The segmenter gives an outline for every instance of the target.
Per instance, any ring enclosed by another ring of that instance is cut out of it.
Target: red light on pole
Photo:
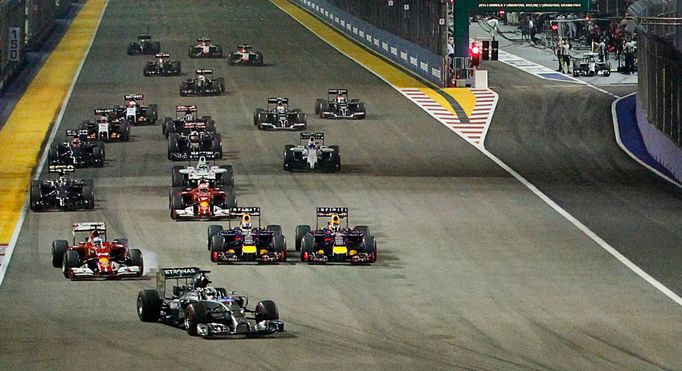
[[[480,62],[480,49],[478,45],[474,42],[473,42],[469,50],[471,59],[471,65],[474,66],[478,66]]]

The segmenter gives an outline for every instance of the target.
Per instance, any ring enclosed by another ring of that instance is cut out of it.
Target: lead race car
[[[209,165],[206,158],[201,156],[195,166],[189,166],[185,167],[179,166],[174,166],[172,170],[172,187],[197,187],[201,180],[208,182],[209,187],[234,187],[234,182],[233,169],[231,165],[223,165],[219,166],[213,165]]]
[[[122,141],[129,141],[130,135],[130,126],[128,120],[118,118],[113,108],[100,108],[94,110],[95,120],[85,120],[81,121],[79,129],[84,132],[87,132],[86,137],[87,135],[88,140],[97,140],[105,142]]]
[[[229,209],[237,206],[237,202],[233,187],[226,187],[220,188],[210,187],[206,180],[200,180],[197,188],[183,187],[171,187],[169,195],[170,211],[171,218],[175,220],[214,220],[229,219],[231,216]]]
[[[254,111],[254,124],[261,130],[305,130],[307,126],[307,116],[299,109],[289,109],[288,102],[288,98],[278,98],[268,98],[268,109],[258,108]]]
[[[51,165],[47,167],[49,173],[59,173],[58,178],[54,179],[32,180],[30,188],[30,209],[34,211],[57,210],[64,210],[68,211],[80,209],[93,209],[95,205],[95,199],[93,189],[93,179],[70,179],[65,177],[65,174],[75,171],[74,165]]]
[[[213,44],[209,38],[204,37],[202,38],[198,38],[196,44],[189,46],[188,51],[188,56],[191,58],[223,58],[222,45]]]
[[[260,226],[260,207],[236,207],[229,210],[231,216],[240,218],[241,222],[238,226],[232,228],[231,219],[226,230],[221,225],[209,225],[208,230],[208,248],[210,252],[211,261],[221,263],[249,262],[268,263],[285,262],[287,258],[286,251],[286,238],[281,234],[281,225],[268,225],[265,229]],[[257,218],[257,227],[253,223],[253,218]]]
[[[106,236],[106,224],[102,222],[84,222],[73,224],[72,230],[73,240],[73,246],[65,240],[55,240],[52,244],[52,266],[57,268],[61,267],[65,277],[72,280],[87,279],[115,279],[141,277],[143,273],[144,265],[142,253],[139,249],[133,249],[129,248],[127,239],[123,238],[107,241]]]
[[[350,99],[348,96],[348,89],[329,89],[327,99],[319,98],[316,100],[315,109],[315,113],[322,118],[341,119],[362,119],[366,118],[366,105],[358,99]]]
[[[99,141],[88,141],[88,130],[78,130],[66,129],[67,138],[72,138],[69,140],[53,144],[48,153],[48,165],[72,165],[77,168],[92,167],[103,167],[105,159],[104,143]]]
[[[240,44],[237,46],[237,50],[230,53],[227,59],[228,65],[237,65],[258,66],[262,66],[264,62],[263,61],[263,56],[261,52],[255,51],[253,50],[251,45],[247,44]]]
[[[216,337],[240,335],[245,336],[263,336],[284,331],[284,323],[280,320],[276,304],[270,300],[260,300],[252,311],[248,309],[248,297],[221,287],[212,287],[206,274],[211,272],[197,267],[184,267],[180,268],[160,268],[156,276],[156,288],[141,290],[137,295],[136,306],[139,319],[143,322],[161,322],[184,329],[191,336]],[[171,281],[172,292],[167,293],[168,281]]]
[[[305,171],[312,171],[317,170],[331,172],[339,171],[341,167],[341,163],[339,147],[335,145],[329,146],[324,146],[324,133],[320,132],[304,132],[299,135],[300,143],[298,146],[290,145],[285,145],[283,156],[284,160],[283,169],[290,171],[298,170]]]
[[[181,72],[181,61],[170,61],[170,54],[166,53],[156,53],[154,61],[150,61],[146,63],[143,69],[143,74],[145,77],[156,76],[179,76]]]
[[[158,119],[157,106],[156,104],[143,105],[144,96],[141,94],[124,94],[124,105],[115,105],[113,108],[115,117],[121,120],[126,119],[130,125],[154,125]]]
[[[348,218],[348,209],[344,207],[318,207],[316,228],[312,231],[309,225],[298,225],[295,230],[296,244],[296,250],[301,251],[300,258],[302,262],[315,263],[342,262],[349,262],[353,264],[370,264],[376,262],[377,256],[377,248],[374,236],[370,235],[369,226],[357,226],[349,229]],[[320,227],[320,218],[329,218],[326,226]],[[345,219],[346,227],[341,227],[340,222]]]
[[[152,55],[156,54],[160,52],[160,42],[153,42],[151,35],[140,35],[137,37],[137,41],[129,43],[127,50],[127,55]]]

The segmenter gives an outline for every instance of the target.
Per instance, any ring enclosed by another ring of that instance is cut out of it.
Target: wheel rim
[[[137,307],[138,315],[141,319],[143,316],[143,308],[142,299],[139,297],[138,296],[137,303]]]

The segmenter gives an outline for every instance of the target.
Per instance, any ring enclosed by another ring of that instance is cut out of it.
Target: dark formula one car
[[[129,121],[125,119],[120,119],[117,117],[113,108],[102,108],[94,110],[95,120],[82,120],[79,129],[86,134],[88,140],[97,140],[105,142],[122,141],[129,141],[130,135],[130,130]]]
[[[268,98],[268,105],[267,109],[257,108],[254,113],[254,124],[261,130],[305,130],[307,126],[307,119],[305,114],[299,109],[294,109],[290,110],[288,106],[288,98]]]
[[[177,133],[170,133],[168,137],[168,159],[172,161],[195,159],[202,157],[209,159],[222,159],[223,154],[222,149],[222,139],[220,134],[213,132],[193,130],[189,134]],[[199,124],[203,126],[205,123],[196,123],[188,122],[184,124],[189,126],[193,124]]]
[[[209,165],[205,157],[201,156],[196,166],[189,166],[185,167],[179,166],[174,166],[172,170],[172,187],[197,187],[201,180],[207,181],[210,187],[230,187],[234,186],[234,182],[233,169],[231,165],[223,165],[219,166],[213,165]]]
[[[375,238],[371,235],[367,226],[357,226],[352,229],[348,227],[348,209],[340,207],[319,207],[317,211],[317,227],[312,231],[309,225],[300,225],[296,227],[296,250],[301,252],[300,257],[302,262],[316,263],[339,262],[349,262],[353,264],[365,264],[374,263],[377,258],[377,250]],[[320,227],[319,222],[320,217],[329,217],[326,227]],[[346,220],[346,227],[340,227],[342,218]]]
[[[152,42],[152,39],[150,35],[139,35],[137,41],[129,43],[127,50],[127,55],[154,55],[160,52],[160,42]]]
[[[290,145],[285,145],[283,156],[283,169],[290,171],[300,170],[303,171],[310,171],[315,170],[331,172],[339,171],[341,167],[341,163],[339,147],[335,145],[329,146],[324,146],[324,133],[318,132],[314,133],[308,132],[300,133],[300,143],[298,146]]]
[[[65,176],[65,173],[74,171],[75,167],[71,165],[50,165],[47,170],[51,173],[57,173],[60,175],[55,179],[32,180],[30,188],[30,209],[33,211],[40,211],[60,209],[69,211],[80,209],[94,209],[95,202],[92,179],[70,179]]]
[[[176,108],[176,115],[175,119],[166,116],[163,121],[162,130],[163,133],[167,138],[170,133],[183,133],[185,135],[194,130],[202,131],[215,132],[215,123],[211,116],[198,116],[198,110],[196,105],[178,105]]]
[[[52,246],[52,263],[55,268],[61,267],[65,277],[73,280],[98,278],[109,279],[116,279],[142,276],[144,267],[142,252],[138,249],[129,248],[127,239],[123,238],[110,241],[106,240],[106,226],[104,222],[74,223],[72,231],[74,244],[70,246],[66,240],[54,240]]]
[[[96,141],[88,141],[87,137],[88,132],[84,130],[66,130],[67,137],[71,137],[70,140],[54,144],[48,153],[48,165],[72,165],[78,168],[89,167],[104,167],[105,157],[104,142]]]
[[[583,58],[573,58],[573,77],[584,76],[594,76],[596,75],[609,76],[611,71],[611,64],[607,61],[599,61],[598,57],[598,53],[589,52],[584,54]]]
[[[212,225],[208,227],[208,245],[211,261],[228,263],[233,262],[245,262],[274,263],[286,261],[286,240],[281,233],[281,225],[269,225],[265,228],[261,228],[260,221],[260,207],[241,207],[229,209],[230,215],[234,217],[239,217],[241,221],[240,225],[233,228],[231,224],[225,229],[219,225]],[[253,218],[257,218],[257,228],[253,223]]]
[[[262,66],[263,64],[263,56],[261,52],[255,51],[252,50],[252,46],[247,44],[239,44],[236,51],[231,52],[228,57],[227,61],[229,65],[239,65]]]
[[[181,72],[181,65],[180,61],[169,61],[170,54],[166,53],[157,53],[155,56],[156,60],[147,62],[144,67],[143,72],[144,77],[154,76],[179,76]]]
[[[236,335],[251,336],[261,336],[284,331],[284,323],[279,320],[278,310],[274,302],[270,300],[259,301],[253,310],[247,309],[248,297],[241,295],[234,291],[229,291],[224,288],[208,286],[211,282],[205,274],[209,272],[195,267],[161,268],[157,274],[155,289],[146,289],[139,292],[137,298],[137,312],[141,322],[161,322],[182,328],[191,336],[216,337]],[[167,294],[167,282],[171,281],[172,292]]]
[[[130,125],[154,125],[158,119],[157,106],[156,104],[143,105],[144,96],[141,94],[126,94],[124,97],[124,105],[115,105],[113,108],[115,117],[121,120],[126,119]]]
[[[320,98],[316,100],[315,109],[316,114],[323,118],[362,119],[366,117],[366,105],[358,99],[349,99],[347,89],[328,89],[328,99]]]
[[[192,79],[186,79],[185,81],[181,82],[179,90],[181,96],[217,96],[222,94],[225,90],[225,83],[223,78],[218,78],[214,79],[209,76],[214,72],[210,69],[197,69],[195,72],[195,77]]]
[[[194,188],[184,187],[171,187],[170,192],[170,214],[172,219],[179,220],[212,220],[227,219],[232,217],[228,209],[237,206],[237,202],[233,187],[215,188],[209,187],[208,182],[204,181],[200,181],[198,187]]]
[[[212,44],[210,38],[198,38],[196,44],[189,46],[188,51],[188,56],[191,58],[222,58],[223,56],[222,49],[221,45]]]

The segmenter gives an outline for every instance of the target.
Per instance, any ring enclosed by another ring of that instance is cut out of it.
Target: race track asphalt
[[[92,109],[117,103],[126,92],[144,92],[148,103],[158,103],[162,115],[171,114],[176,103],[197,103],[201,113],[213,115],[223,136],[227,162],[233,164],[240,206],[261,206],[264,224],[281,224],[292,251],[294,225],[314,222],[315,206],[349,206],[351,224],[368,224],[378,240],[379,260],[375,266],[313,266],[293,262],[277,266],[211,266],[205,246],[206,223],[175,223],[168,217],[167,200],[171,163],[165,159],[166,146],[159,126],[133,128],[131,143],[108,144],[106,168],[78,171],[79,175],[95,178],[97,209],[91,212],[28,214],[0,292],[0,305],[4,319],[0,324],[0,364],[9,369],[215,369],[220,368],[275,369],[675,369],[682,365],[680,308],[612,257],[499,167],[373,75],[336,52],[267,1],[195,1],[190,8],[185,1],[110,2],[67,109],[61,128],[69,127],[90,116]],[[190,337],[178,328],[139,322],[134,308],[137,291],[154,285],[153,279],[115,282],[68,282],[50,263],[51,240],[68,238],[73,221],[107,221],[112,237],[125,236],[144,251],[147,266],[199,266],[212,269],[212,282],[252,296],[252,301],[269,298],[277,303],[288,333],[269,338],[207,341]],[[312,112],[314,99],[332,87],[345,87],[368,104],[369,118],[364,121],[323,121],[309,115],[309,129],[325,131],[328,143],[340,145],[344,170],[339,174],[288,174],[281,169],[282,146],[297,141],[297,133],[260,132],[251,124],[253,108],[263,105],[268,96],[289,96],[291,105]],[[184,71],[207,66],[226,79],[227,96],[181,99],[178,94],[179,78],[142,78],[142,67],[147,57],[127,57],[124,44],[147,31],[162,42],[162,48],[183,61]],[[239,42],[248,42],[265,53],[266,68],[228,67],[224,60],[195,61],[185,57],[187,45],[204,34],[228,50]],[[505,129],[495,132],[496,118],[488,141],[496,142]],[[538,166],[537,171],[552,175],[559,171]],[[522,164],[544,163],[529,156]],[[500,91],[500,108],[508,92]],[[559,188],[563,178],[550,177]]]

